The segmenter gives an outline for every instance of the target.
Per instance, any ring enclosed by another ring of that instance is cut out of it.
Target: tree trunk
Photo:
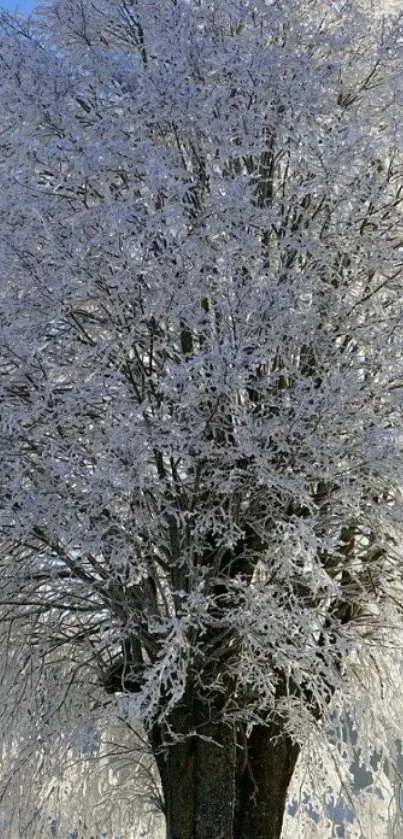
[[[292,741],[285,732],[282,720],[276,719],[268,727],[256,726],[248,739],[245,749],[245,759],[241,763],[237,778],[237,793],[236,810],[232,839],[280,839],[288,789],[301,748]]]
[[[164,797],[166,824],[166,839],[280,839],[288,789],[301,748],[285,734],[283,721],[279,717],[267,726],[255,726],[246,743],[236,742],[235,729],[228,725],[212,721],[209,716],[209,705],[188,699],[172,713],[167,727],[156,726],[150,738],[159,769]]]
[[[153,732],[153,746],[160,774],[164,796],[167,839],[232,839],[235,805],[236,746],[234,729],[223,724],[216,724],[208,720],[200,722],[200,707],[196,714],[188,708],[177,709],[168,723],[178,739],[194,730],[197,734],[164,747],[163,743],[157,744],[163,732]]]

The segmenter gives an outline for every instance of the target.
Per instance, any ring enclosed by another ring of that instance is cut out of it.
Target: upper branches
[[[190,680],[207,696],[220,696],[229,716],[266,715],[288,673],[292,698],[325,709],[340,682],[345,651],[360,643],[364,621],[373,627],[399,578],[401,447],[398,396],[402,374],[401,279],[401,150],[399,84],[400,41],[394,24],[371,25],[361,9],[327,10],[314,1],[281,11],[278,4],[176,3],[52,3],[42,18],[41,37],[14,27],[2,41],[5,75],[1,170],[0,241],[3,268],[1,364],[4,568],[2,601],[6,620],[22,607],[36,623],[36,639],[88,651],[85,667],[103,670],[103,683],[136,691],[138,712],[149,722],[172,711]]]

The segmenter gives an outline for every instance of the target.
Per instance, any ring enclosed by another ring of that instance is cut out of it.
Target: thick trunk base
[[[170,732],[176,732],[172,743],[164,743],[162,730],[158,728],[153,732],[152,743],[160,774],[164,796],[167,832],[166,839],[280,839],[288,789],[300,751],[299,746],[293,743],[284,731],[281,720],[274,721],[267,727],[256,725],[246,743],[237,742],[235,727],[202,719],[201,708],[192,704],[178,708],[170,721]]]

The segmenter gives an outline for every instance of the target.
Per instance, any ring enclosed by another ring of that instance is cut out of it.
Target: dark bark
[[[150,743],[158,766],[162,786],[168,839],[280,839],[288,789],[301,748],[286,733],[283,716],[277,715],[266,725],[256,725],[248,738],[243,730],[222,721],[224,695],[202,699],[189,682],[185,695],[165,724],[156,723],[150,733]],[[102,675],[104,688],[109,692],[129,691],[136,692],[141,684],[142,672],[137,649],[129,638],[124,646],[124,655],[118,657]],[[279,701],[285,694],[286,687],[279,678],[276,697]],[[208,651],[214,641],[207,636],[205,643]],[[315,709],[311,702],[311,712],[316,716]]]
[[[157,726],[152,735],[152,743],[160,774],[164,797],[167,839],[232,839],[236,792],[235,787],[236,749],[234,728],[221,723],[215,723],[207,718],[206,709],[187,705],[175,711],[169,722],[171,731],[175,732],[177,741],[168,745],[163,742],[164,732]],[[190,731],[196,730],[197,734],[189,736]]]
[[[285,732],[281,719],[273,720],[269,726],[256,726],[246,742],[236,744],[234,729],[224,724],[202,719],[201,708],[183,704],[170,718],[170,729],[175,731],[175,740],[169,744],[164,739],[164,732],[161,727],[156,727],[152,735],[152,744],[159,768],[164,797],[167,832],[167,839],[280,839],[289,784],[295,768],[300,749]]]
[[[237,776],[237,790],[236,809],[232,839],[280,839],[288,789],[301,748],[285,733],[283,721],[278,717],[267,726],[255,726],[244,747]]]

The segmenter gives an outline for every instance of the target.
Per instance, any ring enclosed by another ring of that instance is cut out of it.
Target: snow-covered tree
[[[402,471],[401,390],[403,382],[402,257],[402,30],[400,18],[377,18],[361,3],[291,0],[50,0],[29,22],[2,15],[1,39],[0,230],[1,278],[1,541],[0,610],[7,711],[18,701],[32,715],[31,737],[70,737],[69,708],[106,709],[145,731],[159,770],[169,839],[279,839],[287,791],[302,746],[316,729],[328,733],[344,707],[352,709],[354,664],[372,645],[374,662],[398,624],[402,563]]]

